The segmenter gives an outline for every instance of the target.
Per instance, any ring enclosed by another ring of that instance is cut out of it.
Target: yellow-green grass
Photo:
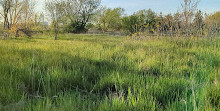
[[[220,60],[219,39],[209,39],[187,40],[180,38],[154,38],[143,40],[135,40],[128,37],[117,37],[102,35],[61,35],[59,39],[55,41],[50,38],[45,36],[28,39],[26,38],[14,38],[7,40],[0,40],[0,110],[17,110],[56,111],[76,111],[81,110],[86,111],[90,110],[95,111],[103,111],[107,110],[111,111],[138,110],[148,111],[152,110],[184,111],[202,110],[220,110],[220,83],[217,82],[220,80],[219,64]]]

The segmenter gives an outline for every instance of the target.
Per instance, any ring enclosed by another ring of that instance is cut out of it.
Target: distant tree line
[[[120,8],[110,9],[104,9],[101,13],[99,17],[98,26],[98,28],[104,31],[114,30],[118,30],[123,31],[127,34],[137,36],[144,33],[144,34],[162,36],[174,36],[181,37],[183,36],[187,38],[204,36],[208,37],[215,36],[220,34],[220,12],[216,12],[213,14],[209,14],[204,13],[200,10],[197,10],[198,1],[188,0],[184,0],[182,4],[181,3],[182,9],[182,10],[173,14],[169,14],[163,15],[162,12],[158,14],[150,9],[146,10],[141,10],[131,15],[127,16],[123,16],[123,10],[125,10]]]
[[[198,4],[199,2],[195,0],[183,0],[180,11],[173,14],[169,14],[157,13],[150,9],[146,10],[141,10],[131,15],[126,15],[124,8],[109,8],[100,6],[102,0],[45,0],[45,8],[46,13],[37,13],[34,11],[35,7],[35,3],[31,0],[0,0],[1,11],[0,14],[3,21],[2,26],[5,32],[9,35],[14,35],[18,38],[22,32],[31,38],[33,32],[53,31],[54,35],[54,39],[56,40],[59,32],[68,33],[85,33],[90,30],[97,30],[103,33],[110,32],[110,31],[117,32],[121,32],[133,36],[146,35],[180,37],[190,38],[195,37],[207,37],[216,36],[220,34],[220,12],[216,12],[212,14],[207,14],[197,9]],[[45,18],[50,18],[46,20],[50,22],[50,23],[45,22]]]

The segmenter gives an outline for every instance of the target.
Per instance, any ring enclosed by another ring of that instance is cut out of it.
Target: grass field
[[[116,111],[164,111],[191,111],[195,110],[202,111],[211,111],[220,110],[220,83],[217,82],[220,80],[220,44],[219,46],[220,39],[212,39],[186,40],[182,38],[153,38],[139,41],[131,39],[127,37],[113,37],[102,35],[90,36],[92,35],[67,35],[59,38],[59,40],[55,41],[51,39],[42,37],[29,39],[25,38],[12,39],[8,40],[0,40],[0,110],[7,111],[13,110],[30,111]]]

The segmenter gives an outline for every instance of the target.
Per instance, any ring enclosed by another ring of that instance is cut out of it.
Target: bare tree
[[[35,6],[35,3],[30,0],[14,0],[13,5],[12,9],[11,7],[10,16],[10,27],[14,28],[15,32],[16,32],[15,36],[18,37],[19,37],[19,36],[18,32],[21,31],[27,35],[29,37],[33,36],[32,35],[31,27],[33,26],[34,14],[34,10],[33,10]]]
[[[30,31],[28,30],[27,29],[33,25],[30,25],[30,22],[33,18],[32,19],[33,15],[34,3],[30,0],[0,0],[0,5],[1,5],[3,10],[1,14],[3,16],[4,20],[4,29],[7,29],[11,31],[12,32],[16,32],[16,36],[18,36],[18,32],[19,30],[23,32],[30,37],[31,35]]]
[[[30,28],[31,23],[30,23],[34,18],[34,10],[33,10],[35,6],[35,3],[30,0],[23,0],[22,8],[22,12],[23,14],[22,15],[21,22],[23,26],[23,28],[28,29]]]
[[[56,40],[57,40],[57,36],[59,31],[59,23],[61,20],[61,18],[65,15],[64,11],[66,10],[64,10],[65,2],[61,0],[46,0],[45,7],[46,11],[48,12],[49,16],[52,21],[52,23],[54,30],[54,35],[55,33],[54,38]]]
[[[179,37],[181,33],[180,28],[181,30],[181,15],[178,11],[177,13],[175,13],[173,17],[174,17],[174,24],[176,36],[178,36]]]
[[[64,10],[65,8],[65,13],[68,18],[72,21],[73,21],[77,18],[75,17],[76,15],[80,10],[80,4],[79,0],[66,0],[65,2],[65,6]]]
[[[181,4],[183,11],[183,24],[185,33],[185,37],[189,36],[189,30],[190,24],[192,21],[195,14],[195,12],[197,8],[199,1],[200,0],[183,0],[185,1]]]
[[[14,1],[13,5],[12,3],[13,7],[12,6],[9,13],[10,17],[10,20],[9,18],[10,23],[9,26],[12,27],[10,26],[15,25],[19,23],[22,16],[22,14],[21,14],[23,9],[23,5],[22,7],[23,1],[18,0],[14,0]]]
[[[0,0],[0,4],[3,11],[1,12],[0,13],[1,15],[4,19],[4,29],[9,29],[9,13],[12,6],[12,0]]]

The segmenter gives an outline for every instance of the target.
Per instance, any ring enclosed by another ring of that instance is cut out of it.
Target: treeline
[[[122,31],[127,34],[130,35],[134,36],[145,35],[168,36],[172,36],[181,37],[183,36],[187,38],[196,37],[211,37],[218,36],[220,33],[220,12],[216,12],[212,14],[207,14],[197,9],[198,2],[189,0],[184,0],[183,4],[181,4],[182,7],[182,11],[177,12],[173,14],[168,14],[164,15],[162,12],[158,14],[150,9],[146,10],[141,10],[133,14],[128,16],[124,16],[124,9],[121,8],[109,9],[103,8],[98,20],[97,25],[96,27],[104,32],[109,31]]]
[[[141,10],[131,15],[126,15],[124,9],[119,7],[113,9],[101,6],[101,0],[45,0],[44,8],[46,13],[36,13],[35,7],[35,3],[31,0],[0,0],[1,10],[1,19],[4,21],[2,25],[4,32],[8,35],[14,35],[17,37],[19,37],[21,33],[25,34],[30,37],[31,37],[34,32],[54,31],[54,38],[57,39],[57,35],[59,32],[68,33],[85,33],[92,30],[97,30],[103,33],[111,31],[112,32],[119,32],[134,36],[145,35],[169,36],[186,37],[186,38],[193,37],[209,37],[216,36],[220,34],[220,12],[216,12],[212,14],[207,14],[197,9],[198,3],[200,2],[193,0],[183,0],[182,4],[180,4],[181,10],[173,14],[169,14],[157,13],[150,9],[146,10]]]

